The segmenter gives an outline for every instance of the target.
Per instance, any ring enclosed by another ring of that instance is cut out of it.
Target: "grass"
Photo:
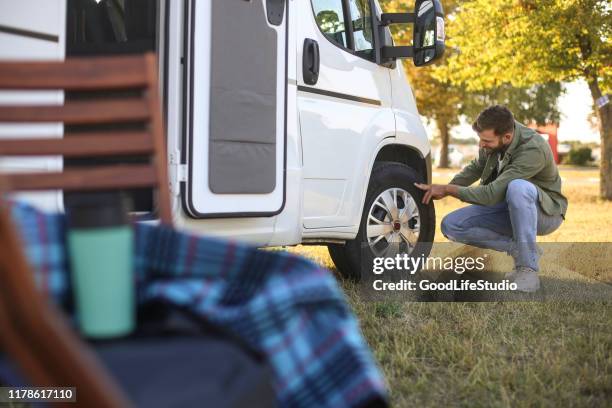
[[[572,301],[481,303],[441,303],[371,302],[363,300],[357,285],[339,278],[350,304],[360,320],[362,331],[387,379],[394,407],[424,406],[491,407],[537,406],[548,407],[607,407],[612,405],[612,310],[610,301]],[[598,200],[598,171],[593,169],[562,168],[564,191],[570,202],[566,221],[558,231],[541,239],[545,242],[606,242],[612,240],[612,203]],[[304,255],[329,268],[335,269],[325,247],[300,246],[288,250]],[[438,224],[445,214],[464,205],[456,200],[448,198],[436,203]],[[451,179],[452,171],[435,171],[434,182],[445,182]],[[446,241],[437,229],[436,242]]]
[[[582,168],[562,166],[561,171],[563,182],[563,194],[567,197],[569,202],[566,220],[561,228],[547,236],[539,237],[537,241],[546,242],[608,242],[612,240],[612,201],[604,201],[599,198],[599,170],[591,168]],[[439,222],[445,214],[466,205],[450,196],[436,202],[436,210],[438,221],[436,236],[436,241],[442,242],[447,241],[439,229]],[[434,175],[434,183],[446,183],[452,179],[454,171],[450,170],[435,170]]]

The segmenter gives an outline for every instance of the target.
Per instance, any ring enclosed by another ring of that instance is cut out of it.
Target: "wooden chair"
[[[60,188],[66,191],[98,190],[157,186],[159,194],[158,209],[161,222],[171,223],[166,152],[162,120],[159,109],[159,98],[156,62],[153,54],[138,57],[118,57],[75,59],[64,62],[30,63],[0,63],[0,90],[60,90],[99,93],[97,98],[72,101],[60,106],[0,106],[0,122],[25,122],[29,123],[62,122],[66,125],[118,125],[132,123],[144,123],[145,131],[127,131],[66,134],[63,139],[37,139],[0,141],[0,156],[37,156],[62,155],[67,158],[104,156],[151,155],[154,161],[150,164],[124,165],[102,165],[93,167],[73,168],[56,174],[42,173],[17,174],[7,176],[7,188],[11,190],[46,190]],[[137,91],[141,96],[109,99],[100,96],[99,91]]]
[[[146,164],[103,164],[78,168],[73,167],[54,173],[1,174],[0,190],[9,191],[61,189],[67,191],[90,191],[150,187],[157,187],[158,214],[162,223],[171,224],[166,152],[159,102],[156,60],[153,54],[138,56],[73,59],[61,62],[0,63],[0,90],[56,90],[92,92],[93,98],[67,102],[57,106],[0,106],[0,122],[62,122],[67,125],[144,123],[144,130],[100,132],[67,135],[62,139],[0,140],[0,156],[38,156],[61,155],[68,158],[110,156],[142,155],[150,157],[151,162]],[[0,342],[2,349],[16,361],[31,383],[40,386],[76,386],[79,405],[107,407],[129,406],[129,401],[57,309],[37,290],[19,241],[0,196],[0,321]],[[117,91],[136,96],[110,98],[101,96],[100,91]]]

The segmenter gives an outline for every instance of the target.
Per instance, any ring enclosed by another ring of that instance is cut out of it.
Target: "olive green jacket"
[[[487,154],[484,149],[480,149],[478,157],[471,162],[452,179],[450,184],[459,185],[459,198],[463,201],[479,205],[490,206],[504,201],[508,183],[515,179],[523,179],[532,183],[537,187],[540,206],[545,213],[551,215],[565,215],[568,203],[566,198],[561,192],[561,179],[551,150],[546,140],[535,131],[515,121],[515,129],[513,139],[504,156],[499,173],[495,178],[495,169],[498,164],[499,153]],[[482,182],[479,186],[469,186],[478,179]]]

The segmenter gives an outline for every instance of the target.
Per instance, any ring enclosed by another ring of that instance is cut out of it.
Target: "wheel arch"
[[[379,149],[374,160],[373,165],[370,170],[370,176],[373,169],[376,164],[382,162],[394,162],[404,164],[414,169],[427,183],[431,183],[431,156],[429,153],[424,157],[421,151],[414,147],[407,145],[393,143],[384,145]]]
[[[404,144],[396,143],[395,139],[387,138],[381,142],[373,159],[370,164],[367,179],[361,192],[360,208],[358,213],[359,221],[360,222],[372,173],[376,165],[383,162],[393,162],[407,165],[415,170],[427,183],[431,183],[431,155],[430,151],[424,156],[422,151],[413,146]]]
[[[365,204],[372,202],[368,196],[372,187],[378,190],[382,186],[378,183],[384,183],[384,189],[387,185],[396,186],[404,184],[419,206],[422,224],[421,234],[424,234],[419,239],[422,244],[418,246],[426,257],[429,253],[435,234],[435,209],[432,205],[422,205],[418,197],[418,189],[412,185],[411,181],[420,179],[429,181],[431,177],[431,164],[428,155],[423,157],[415,147],[393,143],[389,143],[381,146],[372,160],[363,199],[361,200],[360,223],[358,232],[354,239],[348,240],[342,245],[331,245],[330,254],[334,263],[342,275],[350,279],[360,280],[361,276],[361,247],[365,235],[361,232],[368,226],[363,221],[367,216]],[[410,167],[410,171],[400,168],[404,166]],[[373,178],[378,181],[373,184]],[[376,194],[370,195],[375,199]],[[383,163],[386,165],[376,166]]]

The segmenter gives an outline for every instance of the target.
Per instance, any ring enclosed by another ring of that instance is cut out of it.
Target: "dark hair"
[[[492,129],[497,136],[501,136],[509,132],[513,132],[514,128],[514,118],[512,112],[507,107],[500,105],[494,105],[483,110],[477,117],[472,126],[473,130],[479,133],[483,131]]]

